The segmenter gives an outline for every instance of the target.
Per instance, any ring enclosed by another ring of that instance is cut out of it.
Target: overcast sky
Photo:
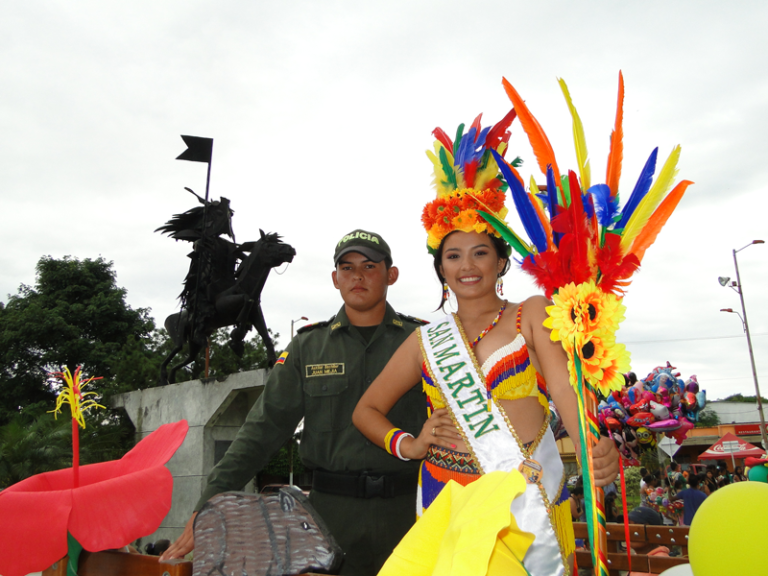
[[[620,189],[625,200],[653,147],[659,146],[660,165],[676,143],[683,145],[679,177],[696,181],[646,257],[625,299],[628,315],[617,336],[632,351],[634,371],[641,377],[668,360],[687,378],[695,373],[711,400],[734,393],[755,394],[747,346],[738,316],[719,312],[720,308],[740,309],[738,294],[718,284],[718,276],[735,276],[732,250],[768,236],[767,211],[768,43],[764,29],[768,11],[766,2],[572,2],[345,1],[81,2],[6,2],[0,22],[0,195],[0,299],[34,280],[34,267],[41,255],[110,259],[132,307],[149,307],[158,324],[176,309],[190,246],[153,232],[173,215],[197,205],[183,187],[205,192],[205,165],[174,160],[185,149],[180,133],[214,138],[211,198],[228,197],[235,211],[233,226],[238,242],[257,239],[259,228],[279,233],[298,250],[294,263],[269,279],[263,297],[267,322],[286,345],[292,319],[326,320],[341,304],[330,278],[333,248],[343,234],[359,227],[380,232],[390,244],[402,277],[389,293],[396,310],[429,319],[440,295],[419,218],[423,205],[434,197],[427,155],[436,125],[451,133],[483,111],[484,124],[496,123],[511,107],[500,82],[503,75],[516,87],[550,136],[561,169],[576,168],[568,111],[556,80],[564,77],[585,126],[594,182],[603,182],[620,69],[625,77],[625,160]],[[738,255],[762,392],[768,393],[768,293],[768,245],[754,245]],[[510,154],[524,158],[523,175],[541,177],[519,123],[514,123]],[[505,278],[505,295],[516,301],[536,291],[519,270]]]

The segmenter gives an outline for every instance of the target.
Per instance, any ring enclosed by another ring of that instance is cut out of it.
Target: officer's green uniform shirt
[[[381,371],[397,349],[418,325],[413,319],[399,315],[387,304],[384,319],[368,343],[349,322],[343,306],[332,321],[300,330],[288,347],[284,363],[276,365],[270,374],[265,387],[227,453],[212,471],[196,509],[217,493],[240,489],[268,463],[269,459],[291,436],[301,419],[305,419],[300,446],[300,455],[305,467],[340,473],[366,471],[377,473],[396,473],[418,470],[419,461],[401,461],[367,440],[351,423],[352,414],[361,396]],[[394,425],[417,436],[426,418],[425,401],[419,384],[415,383],[414,388],[401,398],[388,415]]]

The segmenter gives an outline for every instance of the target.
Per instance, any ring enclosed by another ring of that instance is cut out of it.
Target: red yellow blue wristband
[[[402,460],[407,461],[411,459],[402,456],[400,452],[400,444],[405,437],[413,438],[412,435],[398,428],[392,428],[386,435],[384,441],[384,446],[387,452]]]

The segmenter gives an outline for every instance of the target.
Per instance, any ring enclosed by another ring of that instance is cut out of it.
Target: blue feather
[[[478,133],[476,128],[472,127],[463,137],[460,144],[457,149],[457,153],[455,157],[455,165],[464,169],[471,161],[475,160],[480,164],[485,150],[483,146],[490,127],[486,127]]]
[[[584,208],[584,212],[587,219],[591,220],[595,214],[595,206],[592,197],[589,193],[584,193],[582,196],[582,205]]]
[[[476,131],[475,127],[471,127],[467,133],[462,138],[455,155],[454,164],[463,170],[468,160],[471,156],[474,146],[474,139]]]
[[[554,173],[552,167],[548,165],[547,172],[547,193],[549,197],[550,217],[550,221],[554,220],[559,212],[558,205],[558,189],[555,183]],[[553,241],[558,248],[563,233],[553,232]]]
[[[500,155],[495,151],[491,150],[501,170],[508,185],[517,210],[527,234],[539,252],[543,252],[547,250],[547,238],[543,227],[533,206],[532,206],[523,186]]]
[[[626,205],[625,205],[620,219],[615,229],[623,229],[628,222],[634,211],[650,189],[655,171],[658,150],[658,146],[652,152],[642,171]]]
[[[610,226],[615,222],[614,217],[618,212],[618,202],[616,198],[611,198],[611,192],[610,187],[606,184],[597,184],[589,188],[588,193],[591,194],[594,200],[599,225],[605,228]]]
[[[482,129],[478,135],[476,139],[477,146],[481,146],[485,148],[487,135],[491,128],[491,126],[487,126],[487,127]]]

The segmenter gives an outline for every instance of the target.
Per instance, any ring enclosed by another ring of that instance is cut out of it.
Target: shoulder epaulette
[[[418,318],[411,316],[406,315],[398,312],[395,313],[401,318],[407,321],[421,325],[424,325],[429,324],[429,321]]]
[[[316,328],[328,326],[334,319],[335,315],[328,320],[314,323],[302,327],[297,330],[297,334],[302,334],[310,331]]]

